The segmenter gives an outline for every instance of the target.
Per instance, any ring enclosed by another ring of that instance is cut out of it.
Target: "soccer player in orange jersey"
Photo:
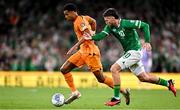
[[[64,6],[64,14],[67,21],[72,21],[74,25],[74,30],[78,39],[78,40],[81,45],[80,44],[80,49],[74,54],[64,63],[60,69],[62,73],[64,76],[65,80],[70,88],[72,93],[70,97],[65,101],[65,104],[69,104],[70,103],[74,100],[79,98],[81,95],[80,93],[75,86],[74,83],[72,75],[70,72],[75,68],[80,67],[86,64],[90,69],[90,71],[94,74],[98,81],[98,82],[103,83],[107,85],[112,88],[113,88],[113,83],[112,79],[104,75],[103,74],[102,70],[102,66],[100,58],[100,52],[98,48],[94,43],[94,41],[90,40],[84,40],[83,37],[84,33],[88,33],[90,34],[94,33],[91,31],[94,31],[95,33],[96,27],[96,21],[92,18],[88,16],[86,16],[78,15],[76,5],[72,4],[73,3],[69,3]],[[121,92],[125,96],[126,100],[126,104],[128,105],[130,101],[130,95],[128,89],[121,89],[120,93]],[[67,53],[67,54],[71,54],[71,48]]]

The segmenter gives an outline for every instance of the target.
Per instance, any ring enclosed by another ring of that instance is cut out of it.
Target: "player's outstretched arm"
[[[100,32],[100,33],[93,35],[93,36],[87,33],[85,33],[84,39],[87,40],[93,40],[97,41],[101,40],[107,36],[108,35],[103,32]]]
[[[72,48],[71,46],[71,49],[65,54],[68,55],[72,54],[72,52],[78,49],[79,45],[80,45],[86,40],[84,38],[80,39]]]
[[[111,31],[110,30],[109,26],[106,25],[103,30],[99,33],[93,36],[92,35],[92,40],[98,41],[103,39],[109,35]]]
[[[98,41],[103,39],[109,35],[108,33],[107,35],[107,33],[103,31],[99,33],[93,36],[92,35],[92,40]]]
[[[69,55],[72,54],[73,51],[77,50],[77,48],[87,39],[83,38],[87,35],[85,34],[93,35],[94,33],[86,29],[84,32],[84,33],[81,39],[65,54]],[[89,39],[88,38],[88,40],[89,40]]]
[[[92,36],[88,33],[86,32],[84,32],[83,37],[72,47],[71,48],[67,53],[67,55],[73,54],[71,53],[76,50],[77,50],[80,45],[86,40],[91,40],[89,39],[85,39],[85,36],[90,35],[88,36]]]

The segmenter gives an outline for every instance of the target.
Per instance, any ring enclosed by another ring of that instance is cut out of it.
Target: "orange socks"
[[[74,83],[73,78],[71,73],[65,73],[67,74],[63,74],[66,82],[70,88],[72,92],[76,91],[76,89]]]

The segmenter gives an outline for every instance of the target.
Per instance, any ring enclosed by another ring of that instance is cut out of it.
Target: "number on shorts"
[[[131,54],[130,53],[126,53],[123,58],[124,58],[124,59],[129,57]]]

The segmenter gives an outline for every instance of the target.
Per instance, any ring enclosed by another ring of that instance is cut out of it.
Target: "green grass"
[[[0,87],[0,109],[3,110],[11,109],[15,110],[19,109],[30,110],[35,109],[39,110],[41,109],[45,110],[64,109],[94,109],[92,110],[99,109],[117,109],[121,110],[130,109],[135,109],[148,110],[146,109],[166,110],[170,109],[172,110],[176,109],[180,109],[180,91],[177,91],[177,97],[174,97],[172,93],[167,90],[131,90],[131,103],[128,107],[124,102],[124,98],[122,98],[122,101],[120,105],[113,107],[108,107],[104,105],[104,102],[108,100],[112,95],[113,91],[111,89],[105,88],[85,88],[87,89],[80,88],[79,91],[81,92],[82,96],[79,100],[75,101],[71,104],[69,105],[65,105],[61,107],[56,107],[51,104],[51,97],[54,93],[58,92],[62,93],[67,97],[70,92],[69,89],[65,88],[28,88],[8,87]]]

